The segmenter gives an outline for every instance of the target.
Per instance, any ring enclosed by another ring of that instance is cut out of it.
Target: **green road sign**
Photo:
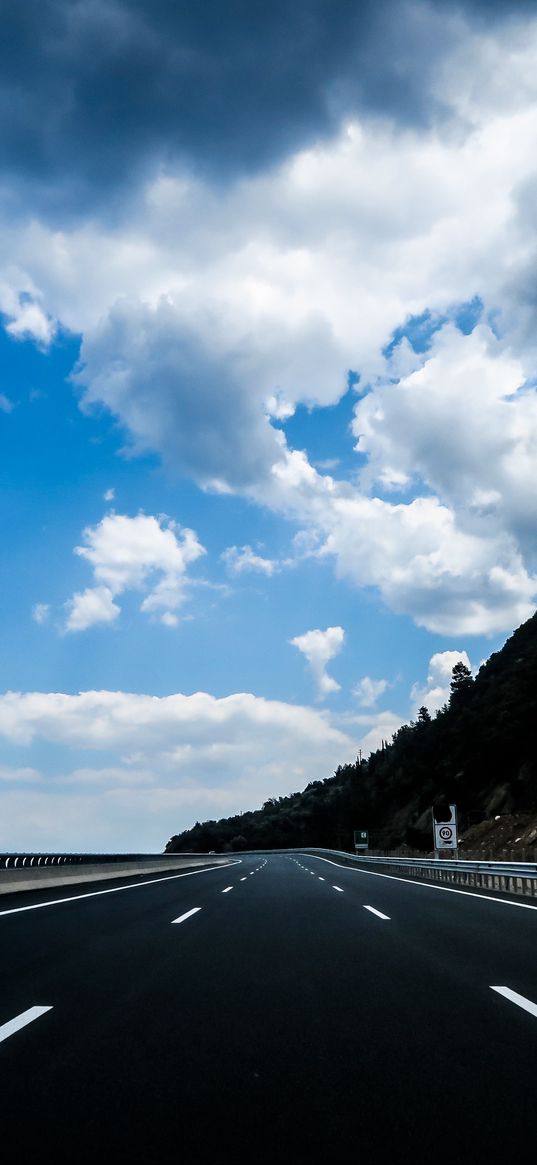
[[[367,849],[369,844],[369,836],[367,830],[359,830],[361,831],[354,830],[354,845],[355,849]]]

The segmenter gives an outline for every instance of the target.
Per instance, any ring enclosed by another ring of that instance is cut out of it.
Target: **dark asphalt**
[[[50,1006],[51,1010],[1,1041],[1,1149],[18,1161],[158,1162],[165,1155],[187,1163],[329,1161],[506,1163],[534,1155],[536,1120],[537,1018],[490,988],[504,985],[537,1005],[537,910],[331,864],[313,856],[247,856],[238,864],[54,905],[7,915],[1,911],[102,889],[94,884],[38,894],[0,897],[0,1028],[34,1005]],[[202,908],[180,924],[172,921],[195,907]],[[390,916],[383,920],[364,906]]]

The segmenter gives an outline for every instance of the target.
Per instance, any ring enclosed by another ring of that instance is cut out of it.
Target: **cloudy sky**
[[[162,849],[170,835],[198,820],[245,810],[297,789],[375,746],[425,703],[433,710],[445,701],[452,665],[461,657],[476,668],[534,609],[536,600],[537,306],[537,3],[519,1],[275,0],[263,7],[240,0],[4,0],[0,69],[0,350],[1,534],[0,849]]]

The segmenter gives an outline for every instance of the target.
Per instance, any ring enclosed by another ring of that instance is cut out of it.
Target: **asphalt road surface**
[[[344,867],[313,856],[247,856],[233,865],[188,873],[79,886],[0,897],[0,1032],[2,1157],[14,1162],[158,1162],[165,1157],[188,1163],[331,1161],[510,1163],[534,1157],[537,1125],[537,906],[525,899],[459,891]]]

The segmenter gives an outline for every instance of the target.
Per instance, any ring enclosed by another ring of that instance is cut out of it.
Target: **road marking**
[[[318,880],[320,880],[324,882],[326,880],[323,877],[319,876],[318,875]]]
[[[250,874],[251,877],[255,872],[256,871],[251,871]]]
[[[364,905],[364,909],[365,909],[380,918],[384,920],[390,920],[390,916],[384,914],[375,908],[369,905]]]
[[[491,895],[476,893],[472,891],[459,889],[454,887],[440,886],[431,882],[419,881],[401,876],[385,874],[371,870],[365,870],[350,866],[345,868],[339,863],[325,858],[320,855],[311,855],[312,857],[326,862],[335,866],[339,869],[343,868],[349,872],[401,881],[408,885],[416,887],[458,894],[491,901],[499,904],[537,911],[537,905],[505,899],[498,898]]]
[[[118,892],[130,890],[180,878],[212,872],[223,869],[221,865],[211,867],[153,879],[145,882],[135,883],[129,885],[110,888],[105,890],[89,892],[68,897],[0,911],[0,917],[8,915],[67,903]],[[229,864],[239,864],[235,860]]]
[[[45,1013],[51,1010],[52,1006],[39,1006],[37,1005],[32,1007],[0,1026],[0,1042],[1,1042]]]
[[[343,889],[336,885],[333,885],[333,887],[336,891],[340,892],[344,892]]]
[[[201,910],[203,908],[196,907],[183,914],[176,919],[172,920],[172,924],[179,924],[183,922]]]
[[[220,892],[225,893],[226,893],[230,892],[233,888],[233,886],[229,886]]]
[[[243,882],[247,880],[246,876],[240,878],[240,881]]]
[[[491,986],[491,989],[534,1016],[537,1017],[537,1005],[523,996],[507,987],[503,986]]]

